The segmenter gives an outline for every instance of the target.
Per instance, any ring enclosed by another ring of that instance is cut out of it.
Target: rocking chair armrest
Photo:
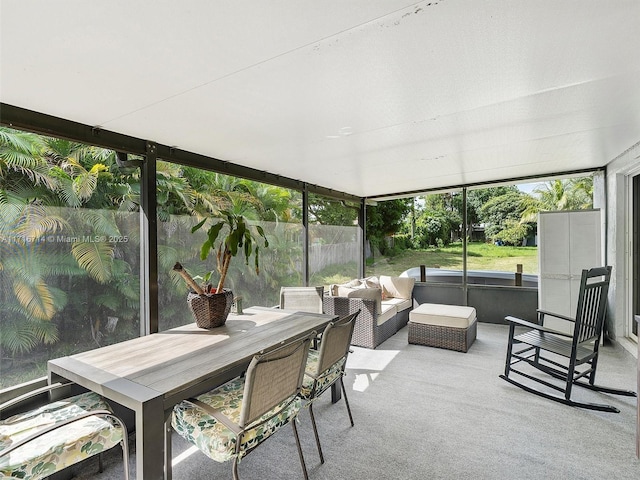
[[[551,316],[560,319],[575,323],[575,319],[565,315],[552,312],[539,309],[537,311],[538,315],[547,316]]]
[[[508,316],[504,319],[511,323],[544,332],[571,338],[573,336],[562,332],[537,324],[515,317]]]

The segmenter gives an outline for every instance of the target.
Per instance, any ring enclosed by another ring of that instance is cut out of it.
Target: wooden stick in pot
[[[183,267],[178,261],[172,269],[181,275],[187,284],[189,286],[199,295],[205,294],[203,290],[194,280]]]

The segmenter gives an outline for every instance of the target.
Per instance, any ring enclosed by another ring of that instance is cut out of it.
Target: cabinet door
[[[570,315],[574,316],[576,311],[582,270],[602,265],[601,245],[600,210],[579,212],[569,212],[570,246],[571,251],[570,260],[571,288],[570,307]]]
[[[539,294],[539,307],[544,310],[557,313],[568,314],[570,307],[571,286],[569,280],[570,264],[569,260],[570,256],[569,226],[568,217],[563,213],[540,213],[538,225],[539,233],[539,251],[540,271]],[[551,328],[560,328],[562,324],[552,319],[546,319],[545,325]]]
[[[576,311],[580,280],[582,270],[602,265],[601,238],[601,210],[578,211],[544,212],[539,215],[539,254],[540,268],[539,305],[541,309],[573,317]],[[549,327],[558,329],[562,327],[565,332],[571,333],[565,322],[549,319],[549,323],[545,322]]]

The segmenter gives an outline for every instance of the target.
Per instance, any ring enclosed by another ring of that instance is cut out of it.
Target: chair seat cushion
[[[236,435],[226,426],[200,407],[187,401],[183,401],[175,406],[172,415],[172,425],[178,434],[195,445],[210,458],[219,462],[226,462],[236,456]],[[264,440],[270,436],[296,416],[301,407],[302,401],[297,396],[289,405],[283,408],[289,399],[275,407],[256,422],[257,426],[252,429],[250,424],[242,437],[239,453],[241,457]],[[240,417],[244,390],[244,379],[238,377],[215,389],[196,397],[200,401],[219,411],[237,425]],[[260,421],[266,419],[279,410],[283,410],[261,425]]]
[[[0,474],[25,480],[41,479],[91,456],[111,448],[123,440],[123,432],[121,428],[100,417],[91,416],[49,432],[18,448],[5,457],[0,458]],[[10,445],[47,427],[92,410],[111,410],[105,401],[96,393],[91,392],[53,402],[39,408],[10,417],[0,422],[0,453]]]
[[[319,351],[315,350],[310,350],[308,356],[302,388],[300,393],[301,397],[308,400],[313,396],[313,386],[314,380],[313,376],[315,376],[317,371],[319,359]],[[322,375],[317,378],[318,382],[316,387],[315,396],[318,396],[337,380],[342,373],[345,360],[344,356],[334,364]]]

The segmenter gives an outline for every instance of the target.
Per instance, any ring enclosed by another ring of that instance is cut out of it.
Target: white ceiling
[[[159,0],[1,0],[0,101],[6,103],[293,178],[365,197],[603,166],[640,140],[640,0],[441,0],[437,1],[381,0],[265,1]]]

